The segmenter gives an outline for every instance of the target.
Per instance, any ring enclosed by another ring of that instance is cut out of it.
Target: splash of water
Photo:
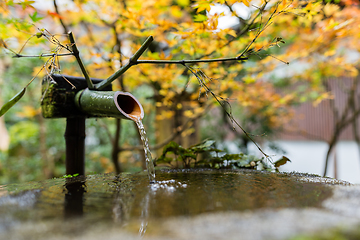
[[[140,118],[138,118],[135,122],[138,128],[140,134],[144,149],[145,154],[146,166],[147,169],[150,182],[151,183],[155,183],[155,170],[153,160],[150,149],[148,144],[148,140],[145,129]]]

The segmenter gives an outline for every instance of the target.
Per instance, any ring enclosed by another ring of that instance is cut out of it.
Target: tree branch
[[[122,67],[116,72],[108,78],[105,80],[97,84],[95,84],[95,89],[101,90],[110,84],[129,69],[131,67],[137,63],[138,59],[149,46],[153,40],[153,36],[149,36],[145,41],[143,44],[136,53],[132,56],[127,64]]]
[[[249,59],[246,57],[234,57],[232,58],[213,59],[208,59],[190,60],[140,60],[136,61],[136,64],[179,64],[183,65],[189,63],[201,63],[216,62],[235,61],[240,61]]]
[[[72,51],[74,56],[75,56],[78,63],[85,78],[89,89],[94,89],[94,86],[91,80],[83,63],[80,57],[80,55],[79,50],[78,50],[75,42],[74,37],[71,31],[68,34],[70,42],[71,42]]]
[[[59,18],[60,23],[62,26],[64,30],[64,32],[66,35],[69,31],[67,27],[63,21],[62,18]],[[54,8],[55,8],[55,12],[60,16],[60,15],[56,1],[57,0],[53,0]]]

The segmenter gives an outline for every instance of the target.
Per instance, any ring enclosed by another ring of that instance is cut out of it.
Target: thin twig
[[[110,84],[129,69],[131,67],[137,63],[138,59],[144,52],[149,46],[153,40],[153,36],[149,36],[142,45],[136,53],[132,56],[127,64],[122,67],[116,72],[115,73],[105,80],[97,84],[95,84],[95,89],[101,90]]]
[[[247,60],[249,58],[245,57],[235,57],[231,58],[213,59],[208,59],[190,60],[140,60],[136,61],[136,64],[180,64],[182,65],[188,63],[199,63],[216,62],[235,61]]]
[[[279,3],[275,6],[275,9],[271,14],[263,26],[263,27],[260,28],[253,39],[252,40],[245,48],[241,53],[239,56],[240,57],[244,56],[244,54],[246,54],[255,41],[256,41],[261,34],[271,23],[270,21],[274,18],[274,16],[277,12],[278,7]]]
[[[61,17],[60,17],[59,18],[60,24],[61,24],[64,30],[64,32],[65,34],[69,32],[67,27]],[[58,4],[57,6],[56,0],[53,0],[53,4],[55,9],[55,12],[60,16],[60,11],[59,13]]]
[[[220,49],[228,45],[232,42],[236,40],[248,31],[250,27],[254,24],[257,18],[262,14],[268,3],[266,0],[265,2],[261,8],[259,8],[259,11],[256,16],[245,25],[246,26],[242,28],[240,32],[237,33],[237,37],[230,39],[225,43],[221,46],[218,48]],[[216,52],[218,50],[215,50],[210,53],[203,55],[197,58],[198,59],[202,59],[202,58],[210,56]]]
[[[27,88],[34,80],[45,67],[45,65],[43,65],[43,66],[36,74],[27,84],[24,88]]]
[[[71,44],[73,55],[75,56],[78,63],[85,78],[89,89],[94,89],[94,86],[90,78],[82,61],[80,57],[80,54],[78,49],[77,48],[74,37],[72,32],[71,31],[68,33],[69,39],[70,41],[72,45]]]
[[[256,142],[244,128],[236,121],[231,112],[231,109],[229,112],[225,107],[226,102],[231,108],[231,106],[227,101],[223,102],[220,100],[226,100],[222,97],[217,95],[209,89],[205,82],[202,78],[203,78],[203,76],[199,76],[197,72],[195,72],[193,68],[188,66],[184,64],[184,65],[198,80],[201,87],[211,94],[224,110],[224,111],[229,118],[230,118],[232,122],[236,124],[243,132],[255,145],[262,154],[268,159],[270,159],[270,156],[264,152]]]
[[[15,55],[11,57],[14,58],[36,58],[49,57],[53,57],[58,56],[56,57],[63,56],[71,56],[75,55],[72,53],[56,54],[58,53],[48,54],[32,55],[24,55],[15,53]]]

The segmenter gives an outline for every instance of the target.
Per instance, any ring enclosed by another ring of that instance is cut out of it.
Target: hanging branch
[[[270,159],[270,156],[265,153],[256,142],[250,135],[234,118],[232,114],[230,108],[230,111],[227,110],[225,105],[227,105],[231,107],[230,103],[225,99],[222,97],[216,94],[207,86],[205,81],[204,78],[209,78],[201,71],[200,70],[200,74],[191,67],[188,66],[184,64],[184,65],[197,79],[202,89],[203,87],[207,93],[209,92],[220,105],[224,110],[227,116],[228,116],[232,123],[235,123],[243,132],[255,145],[262,154],[268,159]]]

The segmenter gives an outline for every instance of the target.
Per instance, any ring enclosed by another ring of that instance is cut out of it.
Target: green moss
[[[43,84],[42,89],[42,95],[43,95],[41,103],[42,110],[42,114],[44,118],[62,118],[78,116],[83,114],[76,107],[74,102],[75,92],[71,90],[67,90],[63,88],[59,88],[56,84]]]
[[[321,231],[316,233],[312,235],[300,235],[289,239],[292,240],[356,240],[360,239],[360,227],[358,226],[356,227],[338,227],[333,229]]]

